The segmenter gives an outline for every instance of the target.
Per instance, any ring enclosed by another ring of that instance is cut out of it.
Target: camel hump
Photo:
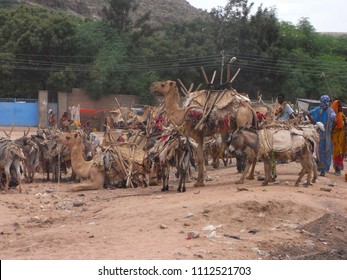
[[[233,89],[226,89],[222,90],[214,90],[210,92],[210,96],[208,100],[207,100],[208,90],[202,90],[191,93],[187,103],[191,106],[201,107],[205,107],[204,106],[207,101],[207,106],[212,106],[212,105],[216,99],[217,101],[214,106],[218,109],[221,110],[225,108],[231,104],[234,106],[243,103],[250,103],[250,99],[246,96],[239,93]]]
[[[232,89],[225,89],[224,92],[220,93],[221,95],[221,97],[216,104],[217,109],[223,110],[221,109],[223,109],[229,105],[232,104],[232,105],[237,107],[244,106],[244,103],[250,103],[250,99],[246,96],[239,93],[236,90]]]

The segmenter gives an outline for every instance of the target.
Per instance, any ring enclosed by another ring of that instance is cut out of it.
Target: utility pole
[[[222,56],[221,70],[220,79],[220,85],[224,84],[223,83],[223,76],[224,62],[225,56],[224,58],[225,53],[224,50],[221,52]]]

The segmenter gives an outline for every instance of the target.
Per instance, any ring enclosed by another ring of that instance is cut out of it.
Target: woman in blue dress
[[[320,122],[324,123],[325,131],[320,130],[319,133],[320,138],[319,143],[318,168],[321,176],[325,176],[325,173],[329,171],[332,160],[332,155],[333,147],[331,135],[332,135],[332,131],[336,115],[332,108],[330,106],[330,97],[326,95],[320,96],[320,106],[313,109],[309,112],[308,116],[312,123]]]

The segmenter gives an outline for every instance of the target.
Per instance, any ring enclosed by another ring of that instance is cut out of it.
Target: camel
[[[256,117],[255,112],[250,105],[249,99],[238,93],[234,90],[226,89],[219,92],[203,90],[191,93],[189,98],[187,107],[180,107],[180,96],[175,82],[168,80],[163,82],[154,82],[150,87],[151,92],[161,94],[164,98],[164,102],[166,109],[166,116],[179,131],[186,130],[190,137],[194,139],[198,145],[197,151],[198,167],[198,176],[195,186],[204,186],[204,173],[205,167],[203,145],[204,137],[208,136],[212,136],[218,133],[222,133],[223,142],[225,142],[230,132],[234,131],[237,127],[248,124],[256,125]]]
[[[105,172],[102,165],[95,159],[88,161],[84,160],[84,147],[81,136],[78,132],[73,133],[64,133],[58,136],[59,141],[69,147],[71,154],[71,165],[73,170],[79,177],[83,178],[87,178],[91,180],[91,185],[83,185],[79,186],[72,190],[73,191],[93,190],[102,189],[104,185],[105,177]]]

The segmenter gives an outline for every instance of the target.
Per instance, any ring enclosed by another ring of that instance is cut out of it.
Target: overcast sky
[[[281,20],[288,21],[294,24],[296,24],[301,17],[307,17],[311,23],[318,32],[347,32],[347,0],[248,0],[248,3],[254,3],[252,12],[256,11],[258,6],[263,2],[263,7],[276,7],[277,13],[277,17]],[[220,6],[224,7],[229,1],[227,0],[187,0],[192,6],[203,9],[209,10],[215,7]]]

